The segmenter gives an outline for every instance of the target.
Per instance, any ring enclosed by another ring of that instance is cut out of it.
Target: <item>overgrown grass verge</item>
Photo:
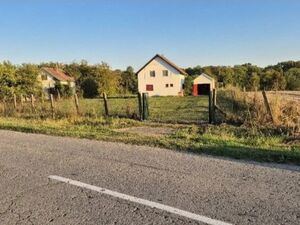
[[[201,126],[191,125],[167,125],[174,128],[175,132],[165,136],[151,137],[140,134],[137,134],[115,131],[115,129],[127,127],[146,126],[156,126],[156,124],[150,123],[142,123],[134,120],[113,118],[105,119],[104,118],[92,119],[73,118],[56,120],[26,119],[6,117],[0,117],[0,129],[4,129],[24,132],[83,138],[98,140],[109,141],[152,146],[184,151],[229,157],[237,159],[247,159],[266,162],[289,163],[300,165],[300,144],[295,143],[291,144],[285,144],[285,136],[270,132],[266,132],[263,130],[254,130],[247,128],[226,125],[214,126],[205,125]],[[160,124],[159,126],[165,126]]]

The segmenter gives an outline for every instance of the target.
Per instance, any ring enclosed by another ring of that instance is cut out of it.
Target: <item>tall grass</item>
[[[273,121],[270,115],[267,110],[266,105],[263,99],[262,92],[255,92],[249,93],[240,91],[238,88],[231,87],[226,89],[222,89],[218,91],[217,102],[222,109],[227,112],[227,121],[234,122],[254,127],[271,126],[275,126],[282,130],[287,129],[294,132],[292,133],[299,132],[300,120],[300,103],[297,101],[286,99],[284,95],[278,93],[278,94],[267,95],[273,118]]]

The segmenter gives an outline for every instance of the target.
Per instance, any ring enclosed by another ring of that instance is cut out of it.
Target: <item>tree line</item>
[[[269,66],[262,68],[255,65],[249,64],[251,63],[241,65],[229,66],[206,66],[204,67],[198,66],[191,68],[187,68],[186,71],[189,75],[186,81],[187,91],[192,89],[188,87],[192,85],[192,81],[198,74],[205,73],[215,78],[219,85],[225,87],[229,85],[239,87],[242,89],[249,91],[260,90],[291,90],[300,91],[300,61],[288,61],[286,62],[281,62],[275,65]]]
[[[107,63],[103,63],[92,65],[88,64],[87,61],[82,60],[80,63],[75,63],[67,64],[50,62],[50,63],[15,65],[7,61],[0,63],[0,98],[7,97],[11,97],[14,95],[21,95],[28,96],[32,94],[37,95],[42,95],[42,89],[41,82],[38,78],[40,74],[40,68],[45,67],[58,68],[64,71],[68,75],[74,77],[76,81],[76,92],[81,96],[88,98],[93,98],[99,96],[104,92],[110,95],[121,95],[137,93],[137,79],[133,69],[130,65],[125,71],[117,70],[113,70]],[[58,84],[55,88],[57,89],[54,93],[59,91],[61,95],[67,95],[72,92]]]
[[[115,95],[136,94],[138,90],[137,85],[137,78],[131,65],[125,71],[112,69],[107,63],[103,63],[92,65],[83,59],[81,62],[67,64],[50,62],[50,63],[15,65],[7,61],[0,63],[0,97],[16,95],[28,95],[32,94],[36,95],[42,93],[41,85],[38,79],[40,68],[45,67],[59,68],[69,75],[75,78],[76,82],[76,90],[79,95],[87,98],[91,98],[99,96],[104,92],[110,95]],[[231,66],[197,66],[184,69],[188,73],[185,84],[185,94],[191,94],[193,79],[198,75],[205,73],[215,78],[219,86],[235,86],[248,91],[261,90],[295,90],[300,91],[300,61],[287,61],[263,68],[251,64],[247,64]],[[58,87],[60,92],[65,89]]]

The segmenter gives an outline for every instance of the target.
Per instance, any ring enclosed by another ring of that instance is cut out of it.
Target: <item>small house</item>
[[[209,95],[210,91],[212,91],[215,87],[215,82],[214,78],[213,78],[208,75],[204,73],[200,74],[198,77],[194,79],[193,84],[193,88],[192,92],[193,96],[205,95]]]
[[[43,91],[48,94],[50,94],[58,85],[63,86],[68,86],[72,91],[73,93],[75,90],[75,80],[74,78],[69,76],[62,71],[61,69],[56,68],[42,67],[40,73],[40,78],[42,85]]]
[[[184,70],[180,68],[162,55],[157,54],[151,59],[136,73],[138,78],[138,89],[140,93],[147,93],[151,96],[183,96],[184,81],[187,74]]]

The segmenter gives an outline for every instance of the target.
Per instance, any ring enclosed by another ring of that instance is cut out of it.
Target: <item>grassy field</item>
[[[149,108],[150,114],[149,119],[152,121],[162,122],[188,123],[199,123],[208,121],[208,97],[206,96],[192,97],[194,96],[188,96],[184,97],[153,97],[149,99],[150,110]]]
[[[300,165],[300,142],[289,142],[286,135],[276,133],[269,129],[261,130],[251,129],[244,127],[237,127],[226,125],[215,126],[207,125],[167,125],[148,122],[140,122],[135,120],[111,118],[99,118],[95,119],[87,118],[78,118],[54,120],[50,119],[28,119],[5,117],[7,118],[0,117],[0,129],[4,129],[35,133],[39,133],[62,136],[67,136],[108,141],[115,141],[134,144],[162,147],[170,149],[229,157],[237,159],[249,159],[258,161],[284,163],[290,163]],[[127,132],[119,128],[125,128],[127,127],[135,128],[140,127],[147,131],[147,127],[155,128],[156,127],[172,129],[172,133],[164,135],[150,136],[145,133],[135,133]]]

